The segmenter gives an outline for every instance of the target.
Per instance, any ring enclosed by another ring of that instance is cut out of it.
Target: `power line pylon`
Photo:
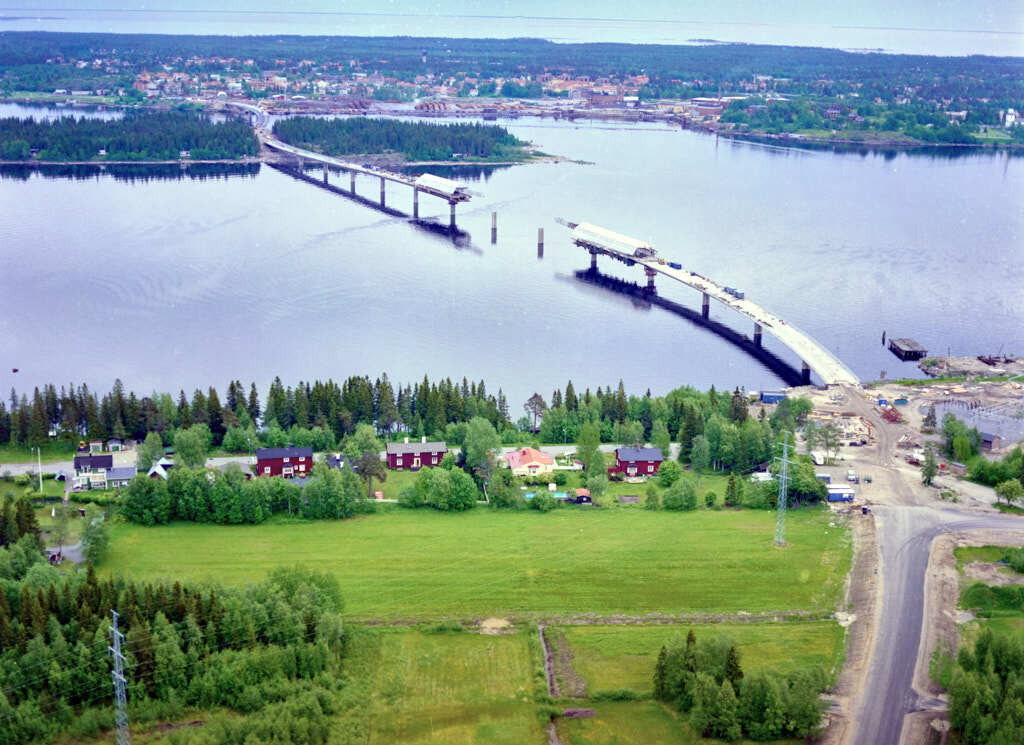
[[[123,674],[125,658],[121,651],[124,636],[118,629],[118,613],[112,608],[111,612],[113,620],[111,629],[112,645],[108,647],[113,659],[112,679],[115,693],[115,709],[116,741],[117,745],[131,745],[131,741],[126,700],[126,680]]]
[[[788,457],[788,431],[784,431],[783,452],[782,457],[776,457],[775,460],[781,463],[781,470],[779,476],[779,488],[775,544],[781,546],[785,544],[785,530],[789,480],[788,471],[789,464],[794,463]]]

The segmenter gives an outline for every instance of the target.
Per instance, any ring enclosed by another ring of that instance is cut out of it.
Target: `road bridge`
[[[269,126],[269,115],[259,107],[237,102],[227,102],[229,106],[247,115],[262,146],[274,151],[296,158],[301,166],[308,162],[319,163],[323,169],[322,177],[324,184],[328,183],[330,168],[348,172],[350,176],[349,194],[355,195],[357,174],[378,178],[380,183],[380,207],[386,207],[385,185],[388,181],[411,187],[413,191],[413,217],[419,219],[419,196],[421,192],[443,199],[449,203],[450,209],[449,228],[456,228],[456,205],[470,200],[471,196],[466,186],[458,182],[429,174],[422,174],[416,177],[358,164],[290,145],[275,137]]]
[[[720,285],[708,278],[684,268],[680,264],[657,257],[657,253],[648,243],[587,223],[567,223],[573,230],[572,239],[575,244],[588,250],[591,255],[591,269],[597,270],[597,256],[606,255],[630,266],[641,265],[647,277],[647,291],[655,293],[655,276],[661,274],[688,286],[702,293],[702,317],[708,319],[710,311],[710,300],[714,299],[754,321],[753,340],[755,346],[762,347],[762,336],[765,331],[773,335],[801,359],[803,383],[810,383],[810,373],[813,369],[826,385],[859,384],[859,379],[843,362],[808,334],[746,298],[744,293]]]

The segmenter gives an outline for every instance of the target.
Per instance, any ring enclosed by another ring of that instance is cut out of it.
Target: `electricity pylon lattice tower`
[[[118,630],[118,613],[112,609],[111,613],[113,618],[111,631],[112,643],[108,648],[113,660],[112,678],[115,695],[115,709],[116,741],[117,745],[131,745],[131,741],[127,709],[124,670],[125,658],[121,651],[125,636]]]
[[[785,544],[785,528],[787,505],[788,483],[789,483],[788,466],[795,463],[788,458],[788,431],[784,431],[783,450],[782,456],[774,459],[781,464],[779,479],[779,488],[775,544],[781,546]]]

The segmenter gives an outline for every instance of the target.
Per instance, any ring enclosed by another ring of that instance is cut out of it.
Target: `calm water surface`
[[[267,166],[245,176],[129,180],[102,173],[72,180],[38,173],[0,176],[0,297],[0,387],[81,380],[105,390],[117,376],[136,391],[189,389],[239,378],[265,387],[275,374],[287,381],[385,372],[401,382],[440,376],[480,378],[509,395],[514,411],[535,390],[547,395],[571,377],[578,389],[625,381],[629,391],[662,393],[680,384],[765,388],[781,384],[776,376],[728,342],[672,314],[575,280],[589,260],[553,218],[594,222],[650,241],[663,255],[723,283],[744,288],[750,298],[815,336],[865,378],[915,374],[880,345],[881,334],[913,337],[937,354],[1024,353],[1023,160],[985,151],[958,156],[813,152],[742,144],[660,126],[617,126],[521,120],[508,127],[542,149],[591,164],[540,164],[495,170],[470,186],[481,195],[459,208],[458,224],[468,235],[456,241],[291,178]],[[699,293],[661,278],[661,294],[699,308]],[[390,184],[388,205],[411,213],[411,190]],[[447,203],[423,196],[420,213],[447,223]],[[711,315],[747,334],[749,322],[714,304]],[[602,260],[602,271],[643,282],[642,272]],[[376,200],[377,180],[362,179],[359,193]],[[800,361],[766,334],[767,345],[797,366]],[[490,241],[490,212],[498,212],[498,240]],[[546,229],[543,259],[536,247],[537,227]]]
[[[806,23],[729,23],[690,21],[585,18],[559,18],[557,3],[541,18],[519,15],[458,15],[443,13],[404,14],[392,13],[207,11],[66,9],[41,11],[11,10],[0,11],[0,30],[41,30],[86,32],[240,35],[268,35],[272,34],[489,38],[541,38],[563,43],[614,42],[657,44],[687,44],[696,39],[759,44],[810,46],[916,54],[955,56],[975,54],[1024,56],[1024,36],[1018,18],[992,19],[979,12],[976,24],[967,30],[847,26]]]

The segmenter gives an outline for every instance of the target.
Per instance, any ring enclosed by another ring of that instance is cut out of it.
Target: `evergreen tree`
[[[258,423],[260,421],[261,411],[259,400],[258,392],[254,382],[251,385],[248,400],[246,405],[246,409],[250,417],[254,423]]]
[[[221,444],[226,429],[224,423],[224,413],[216,389],[210,386],[206,402],[206,419],[213,437],[213,445],[217,446]]]
[[[739,695],[741,683],[744,676],[740,662],[740,653],[735,645],[730,645],[727,656],[725,671],[725,679],[730,682],[737,696]]]
[[[22,536],[31,535],[39,541],[40,531],[37,519],[33,508],[30,501],[26,498],[22,498],[16,501],[15,517],[16,539],[20,539]]]

